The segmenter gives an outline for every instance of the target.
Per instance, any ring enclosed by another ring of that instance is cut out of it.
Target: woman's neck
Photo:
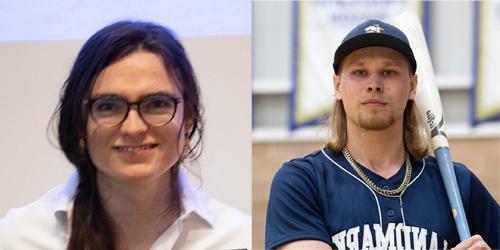
[[[177,180],[171,181],[170,171],[154,180],[148,180],[137,182],[117,181],[98,173],[98,183],[99,191],[103,206],[109,217],[115,240],[118,249],[149,249],[156,240],[180,215],[181,202]]]

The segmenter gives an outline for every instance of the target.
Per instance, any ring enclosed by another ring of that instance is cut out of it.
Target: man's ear
[[[334,73],[333,78],[334,94],[336,99],[341,101],[342,97],[340,89],[340,76],[335,74]]]
[[[418,83],[418,76],[415,74],[410,76],[410,90],[409,99],[411,100],[415,100],[416,96],[417,87]]]

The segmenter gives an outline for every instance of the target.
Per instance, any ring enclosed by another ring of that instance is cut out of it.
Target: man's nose
[[[375,74],[374,74],[370,76],[368,80],[369,80],[367,87],[367,91],[370,92],[383,92],[383,90],[384,90],[382,77],[379,76]]]

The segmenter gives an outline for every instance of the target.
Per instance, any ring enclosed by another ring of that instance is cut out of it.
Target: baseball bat
[[[451,207],[451,211],[457,227],[461,241],[471,237],[469,228],[460,194],[449,148],[447,136],[445,132],[445,124],[439,92],[436,83],[433,69],[429,53],[421,24],[419,19],[416,14],[407,12],[399,15],[393,20],[394,25],[403,31],[407,37],[417,62],[417,69],[416,73],[418,77],[417,91],[415,100],[421,117],[426,123],[431,135],[431,142],[439,167]]]

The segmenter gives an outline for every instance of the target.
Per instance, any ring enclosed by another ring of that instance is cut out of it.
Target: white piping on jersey
[[[402,196],[404,192],[404,189],[403,191],[399,196],[400,205],[400,209],[402,217],[403,222],[403,226],[406,226],[405,218],[403,208]],[[406,186],[405,190],[407,188]]]
[[[381,209],[380,206],[379,201],[375,193],[365,182],[361,180],[357,177],[345,169],[332,159],[324,152],[324,149],[321,150],[325,157],[333,163],[338,167],[351,176],[360,182],[366,187],[369,189],[374,196],[376,201],[379,215],[380,226],[384,225],[382,223]]]
[[[404,193],[408,188],[411,185],[420,177],[424,170],[426,165],[425,166],[425,161],[423,158],[423,163],[422,168],[418,175],[414,178],[402,192],[399,197],[400,203],[400,208],[403,221],[403,225],[406,226],[405,218],[403,208],[402,197]]]
[[[360,182],[371,191],[371,192],[374,196],[376,201],[379,215],[380,226],[383,226],[382,221],[381,210],[378,198],[375,193],[365,182],[361,180],[350,172],[345,169],[327,155],[324,151],[324,149],[321,150],[324,156],[342,170]],[[406,226],[405,218],[402,203],[402,197],[404,193],[410,185],[411,185],[420,177],[424,170],[426,165],[425,166],[425,161],[423,158],[423,165],[421,170],[418,175],[414,178],[402,192],[399,197],[400,203],[400,208],[404,227],[405,226]]]

